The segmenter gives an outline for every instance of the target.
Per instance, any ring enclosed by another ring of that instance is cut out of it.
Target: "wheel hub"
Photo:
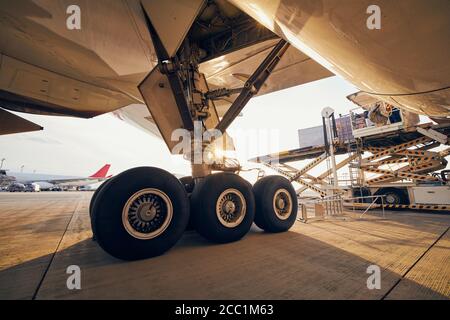
[[[395,196],[391,194],[387,194],[386,197],[386,202],[389,204],[396,204],[397,202],[397,200]]]
[[[168,226],[173,216],[173,209],[171,201],[165,193],[157,189],[144,189],[133,194],[128,200],[124,207],[122,214],[122,222],[127,232],[134,237],[140,239],[152,239],[163,233]]]
[[[246,204],[245,199],[241,192],[236,189],[227,189],[221,193],[221,194],[218,198],[216,206],[216,213],[220,223],[226,227],[231,228],[238,226],[241,223],[245,216],[246,208]]]
[[[283,210],[285,208],[286,204],[284,200],[285,199],[279,198],[277,201],[277,208],[281,210]]]
[[[140,219],[147,222],[152,221],[156,216],[159,213],[157,205],[150,203],[146,203],[138,205],[137,213]]]
[[[275,194],[273,200],[273,208],[277,217],[282,220],[285,220],[291,215],[292,211],[292,199],[290,193],[285,189],[279,189]]]
[[[235,212],[236,208],[235,202],[228,200],[224,203],[223,209],[226,214],[231,214]]]

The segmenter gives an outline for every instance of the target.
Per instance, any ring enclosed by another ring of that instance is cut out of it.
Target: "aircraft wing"
[[[40,180],[38,181],[41,182],[47,182],[52,184],[61,185],[83,185],[95,183],[104,180],[108,179],[110,176],[109,177],[101,178],[94,178],[96,179],[90,178],[76,178],[60,179]]]
[[[136,86],[154,66],[152,56],[151,41],[143,29],[142,15],[139,1],[113,1],[104,0],[83,4],[83,13],[89,12],[89,18],[83,16],[82,30],[71,30],[66,27],[67,17],[66,8],[56,2],[34,1],[0,2],[0,107],[14,111],[46,115],[72,116],[86,118],[106,113],[134,103],[144,103]],[[15,122],[14,126],[19,128],[19,122]]]
[[[45,182],[53,184],[62,185],[83,185],[90,184],[98,182],[109,179],[113,175],[108,175],[108,172],[111,165],[110,164],[106,164],[101,167],[98,171],[88,177],[81,177],[47,176],[48,177],[43,176],[39,177],[38,175],[33,176],[29,176],[20,180],[23,182]]]
[[[84,12],[89,12],[89,19],[85,18],[82,29],[73,31],[65,28],[67,14],[59,5],[24,2],[0,4],[0,70],[0,103],[4,108],[16,111],[47,115],[65,115],[87,118],[114,111],[124,119],[160,136],[159,130],[149,112],[143,109],[144,102],[137,88],[139,84],[156,65],[154,48],[146,27],[140,1],[102,1],[83,4]],[[257,66],[277,42],[276,35],[256,26],[257,32],[239,33],[236,47],[221,51],[202,62],[200,67],[212,89],[223,87],[241,87]],[[258,95],[260,95],[327,77],[333,75],[293,46],[288,51]],[[237,96],[236,95],[215,101],[219,118],[223,115]],[[219,1],[217,4],[229,18],[242,17],[242,13]],[[204,22],[209,19],[207,11],[200,19]],[[10,126],[20,129],[19,121]],[[174,31],[169,31],[168,38],[174,37]],[[203,31],[199,31],[199,36],[203,37]]]
[[[12,134],[15,133],[35,131],[42,130],[42,127],[32,122],[18,116],[1,108],[0,109],[0,135]]]
[[[112,176],[107,176],[109,177],[101,178],[80,178],[66,179],[46,180],[41,180],[38,182],[47,182],[51,184],[62,186],[81,186],[88,185],[103,181],[108,179]]]

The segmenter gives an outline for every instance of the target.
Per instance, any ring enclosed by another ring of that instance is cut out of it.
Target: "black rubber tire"
[[[192,176],[186,176],[179,179],[180,181],[183,185],[188,195],[189,198],[191,194],[192,193],[195,186],[195,182]],[[195,228],[192,219],[192,215],[190,215],[190,218],[188,224],[186,228],[186,231],[190,231],[195,230]]]
[[[194,226],[198,233],[208,240],[217,243],[225,243],[237,241],[246,235],[251,227],[254,219],[255,209],[254,198],[250,184],[238,175],[231,173],[222,172],[210,175],[204,178],[196,185],[191,196],[191,207],[192,219]],[[240,224],[232,228],[224,226],[219,220],[216,213],[216,204],[220,194],[228,188],[233,188],[241,192],[246,204],[246,209],[244,217]]]
[[[192,176],[186,176],[179,179],[181,183],[182,183],[185,188],[185,189],[188,194],[192,193],[195,186],[195,182]]]
[[[186,191],[178,179],[167,171],[152,167],[138,167],[126,171],[117,176],[100,190],[94,203],[92,215],[92,220],[98,244],[108,253],[117,258],[125,260],[133,260],[144,259],[160,255],[170,249],[181,237],[187,225],[189,218],[189,203]],[[152,239],[144,240],[136,238],[127,232],[122,222],[122,211],[129,198],[135,193],[146,188],[154,188],[162,191],[169,197],[173,207],[173,217],[165,232]]]
[[[92,216],[94,205],[98,197],[98,195],[103,188],[115,178],[117,177],[115,176],[103,182],[95,191],[91,198],[89,206],[89,212],[91,223],[91,228],[93,235],[93,240],[96,241],[95,232]]]
[[[385,195],[384,200],[383,198],[383,203],[389,205],[398,205],[400,204],[405,205],[409,205],[410,203],[409,197],[407,192],[405,189],[393,188],[381,188],[374,194],[377,195]],[[377,198],[377,203],[381,204],[382,202],[381,198]],[[388,202],[389,198],[394,199],[394,200]]]
[[[89,212],[91,218],[92,216],[92,211],[95,201],[96,200],[98,195],[101,190],[108,182],[112,180],[112,178],[105,181],[101,184],[100,185],[94,192],[91,198],[89,206]]]
[[[256,210],[255,217],[255,223],[257,226],[265,231],[274,233],[279,232],[284,232],[290,229],[296,220],[298,207],[297,195],[290,181],[284,177],[275,175],[273,176],[267,176],[258,180],[253,187],[253,191],[255,199]],[[273,201],[275,194],[280,189],[284,189],[289,192],[292,201],[291,212],[287,219],[283,220],[277,216],[273,205]]]

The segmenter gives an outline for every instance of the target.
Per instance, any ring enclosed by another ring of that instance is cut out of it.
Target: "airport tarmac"
[[[256,227],[241,241],[223,245],[210,244],[193,231],[188,231],[174,248],[162,256],[146,260],[131,262],[120,261],[103,252],[91,238],[88,208],[91,192],[0,193],[0,299],[450,299],[450,214],[387,211],[384,219],[377,211],[360,218],[350,213],[343,217],[305,223],[297,222],[289,232],[278,234],[266,234]],[[81,290],[69,290],[65,284],[69,275],[65,272],[71,264],[81,268]],[[369,290],[367,286],[367,267],[377,265],[381,270],[381,288]]]

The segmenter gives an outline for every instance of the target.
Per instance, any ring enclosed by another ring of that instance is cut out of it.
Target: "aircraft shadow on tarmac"
[[[397,283],[401,276],[415,261],[414,256],[406,262],[388,252],[378,252],[371,261],[339,248],[346,244],[340,242],[335,246],[295,232],[288,232],[280,234],[265,234],[254,228],[244,239],[238,242],[222,245],[210,244],[193,231],[187,232],[177,246],[162,256],[145,260],[129,262],[120,261],[103,252],[93,240],[85,239],[62,249],[54,255],[49,254],[0,271],[0,299],[208,299],[379,299],[383,298],[404,299],[449,299],[443,295],[406,278]],[[368,290],[367,285],[367,267],[378,262],[381,266],[381,290]],[[81,290],[70,290],[65,286],[69,275],[65,272],[69,265],[78,265],[81,269]],[[376,247],[382,242],[394,244],[390,238],[379,238]],[[396,269],[399,273],[383,269],[384,264]],[[375,251],[375,247],[366,246],[368,250]]]

